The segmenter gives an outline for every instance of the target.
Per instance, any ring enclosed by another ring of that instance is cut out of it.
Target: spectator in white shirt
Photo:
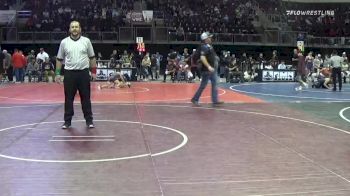
[[[282,60],[280,64],[279,63],[278,67],[279,70],[283,70],[287,69],[287,66],[286,66],[284,61]]]
[[[48,58],[49,58],[49,56],[44,50],[44,48],[40,48],[40,51],[37,55],[36,59],[41,61],[40,63],[45,62],[45,59]]]

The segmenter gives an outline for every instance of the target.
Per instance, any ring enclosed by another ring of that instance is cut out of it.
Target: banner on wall
[[[261,81],[265,82],[269,81],[273,82],[271,81],[294,81],[295,75],[295,71],[281,70],[263,70],[261,74],[262,74]]]
[[[108,78],[108,69],[99,69],[98,67],[96,75],[96,80],[107,80]]]
[[[153,20],[153,11],[151,10],[143,10],[145,11],[140,12],[142,11],[132,11],[128,13],[127,13],[126,17],[129,21],[134,22],[152,22]]]
[[[117,71],[116,69],[108,68],[97,68],[96,79],[98,81],[107,81],[111,75],[112,75]],[[137,79],[137,69],[135,68],[122,68],[117,70],[123,74],[123,75],[126,74],[131,81],[136,81]]]
[[[142,11],[144,21],[147,22],[152,22],[153,20],[153,11],[151,10],[146,10]]]

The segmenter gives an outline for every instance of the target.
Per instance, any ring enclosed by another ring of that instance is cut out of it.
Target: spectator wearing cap
[[[35,51],[33,50],[31,50],[29,54],[27,56],[27,61],[28,63],[33,61],[32,60],[32,59],[36,59],[35,55]]]
[[[7,75],[9,81],[12,82],[13,80],[13,73],[12,58],[10,52],[9,54],[7,50],[3,50],[3,53],[5,57],[4,61],[5,60],[4,64]]]
[[[211,95],[213,106],[217,106],[221,104],[223,104],[224,103],[218,100],[217,79],[217,71],[219,58],[216,53],[212,45],[212,37],[213,35],[208,32],[205,32],[200,35],[202,43],[200,49],[200,62],[201,66],[202,78],[200,85],[197,91],[191,100],[192,103],[197,106],[199,105],[199,99],[203,91],[207,85],[209,80],[211,81],[212,88],[211,93]]]

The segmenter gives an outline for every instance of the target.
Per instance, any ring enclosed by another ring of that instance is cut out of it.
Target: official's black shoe
[[[61,127],[62,129],[66,129],[70,128],[71,124],[72,123],[65,122]]]
[[[213,108],[214,107],[217,107],[224,104],[224,102],[222,101],[217,101],[219,102],[212,103]]]
[[[196,101],[193,99],[191,99],[191,103],[195,106],[199,106],[201,105],[197,102],[199,101]]]
[[[87,123],[87,127],[90,129],[95,128],[94,124],[91,122],[89,123]]]

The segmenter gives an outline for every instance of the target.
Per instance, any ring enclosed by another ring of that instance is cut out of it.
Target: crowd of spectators
[[[252,23],[255,17],[255,10],[252,1],[240,0],[222,0],[218,1],[202,0],[189,1],[179,0],[162,0],[153,5],[154,10],[164,10],[166,26],[171,27],[179,34],[190,32],[193,33],[197,33],[205,31],[220,33],[256,33]]]
[[[330,11],[335,15],[321,15],[303,16],[299,15],[293,16],[288,16],[288,23],[292,26],[293,30],[300,31],[306,31],[310,35],[324,37],[343,37],[350,36],[349,25],[350,27],[350,11],[349,4],[317,4],[316,6],[313,4],[289,4],[285,7],[289,10],[315,10]]]
[[[123,19],[128,12],[133,9],[134,0],[100,0],[96,2],[98,0],[82,0],[78,1],[60,0],[27,0],[29,1],[24,1],[25,5],[23,9],[32,10],[32,15],[27,22],[25,26],[25,30],[32,31],[66,31],[70,21],[74,19],[80,21],[83,31],[116,31],[118,27],[125,26]]]
[[[310,35],[318,37],[349,37],[350,35],[349,25],[350,25],[350,3],[304,3],[288,2],[280,0],[258,0],[260,1],[255,1],[256,5],[268,16],[273,14],[273,19],[278,19],[278,22],[286,23],[294,31],[299,31],[306,32]],[[326,12],[331,11],[335,15],[317,15],[319,14],[309,15],[287,14],[287,10],[290,11],[309,11],[318,10]]]
[[[280,0],[220,0],[216,1],[208,0],[153,0],[148,2],[146,9],[151,9],[156,13],[163,13],[165,26],[171,28],[174,33],[181,37],[186,33],[200,33],[206,31],[218,33],[253,34],[258,32],[251,22],[259,18],[256,13],[257,7],[268,15],[274,14],[279,16],[295,31],[301,31],[306,32],[310,35],[320,37],[346,37],[350,36],[350,4],[346,3],[341,4],[329,3],[325,4],[319,3],[306,3],[284,2]],[[22,10],[31,10],[32,13],[25,25],[24,30],[31,31],[66,31],[70,21],[74,19],[79,20],[84,31],[117,31],[119,27],[130,25],[125,20],[128,13],[134,9],[134,0],[97,0],[83,0],[79,1],[61,0],[22,0]],[[335,15],[310,15],[306,16],[298,15],[287,15],[286,10],[332,10]],[[4,0],[4,3],[0,4],[0,9],[9,9],[16,4],[16,0]]]
[[[248,34],[257,33],[251,22],[256,18],[255,8],[256,2],[253,0],[222,0],[218,1],[202,0],[191,1],[169,0],[153,0],[149,7],[156,13],[163,13],[165,26],[170,28],[175,32],[181,35],[188,32],[195,33],[199,33],[205,31],[220,33],[229,33]],[[98,0],[83,0],[79,1],[61,0],[22,0],[22,10],[31,10],[32,14],[27,21],[23,30],[28,31],[66,31],[70,21],[74,19],[79,20],[84,31],[117,31],[119,27],[130,25],[125,20],[128,13],[134,9],[134,0],[103,0],[96,2]],[[5,0],[9,2],[13,0]]]
[[[2,0],[0,4],[0,10],[7,10],[14,6],[16,4],[16,0]]]
[[[264,13],[269,14],[273,14],[282,16],[278,18],[285,20],[284,22],[290,26],[292,30],[297,31],[307,32],[309,35],[319,37],[346,37],[350,36],[349,26],[350,24],[350,3],[306,3],[284,2],[280,0],[260,0],[259,6]],[[314,11],[314,10],[332,13],[328,15],[326,14],[316,14],[302,15],[301,13],[297,14],[297,13],[288,14],[287,11]]]
[[[165,26],[173,28],[175,32],[181,34],[188,32],[199,33],[205,31],[209,31],[219,33],[243,33],[245,34],[256,33],[252,23],[255,17],[254,1],[236,0],[231,1],[227,0],[216,1],[202,0],[195,0],[198,2],[189,1],[171,0],[154,0],[151,8],[155,12],[164,12]],[[133,10],[134,0],[102,0],[97,3],[93,0],[72,1],[66,0],[23,0],[24,4],[23,10],[31,10],[32,14],[25,26],[25,30],[32,31],[65,31],[68,24],[72,19],[80,20],[84,31],[115,31],[119,27],[127,25],[123,19],[126,17],[127,13]]]

